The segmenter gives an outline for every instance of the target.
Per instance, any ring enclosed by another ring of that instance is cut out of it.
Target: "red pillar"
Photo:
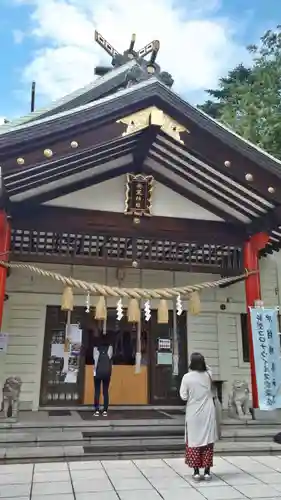
[[[0,212],[0,260],[8,260],[10,247],[10,238],[11,234],[10,229],[10,225],[5,213],[2,209]],[[0,329],[2,323],[4,306],[6,286],[6,282],[7,270],[3,267],[0,266]]]
[[[249,307],[255,306],[255,300],[261,300],[261,294],[260,277],[259,272],[255,274],[251,275],[245,280],[245,285],[248,327],[249,345],[249,351],[251,375],[252,398],[253,404],[253,408],[258,408],[258,393],[257,388],[255,367],[252,332]],[[269,239],[268,235],[264,233],[259,233],[254,235],[245,243],[244,252],[244,266],[248,271],[259,270],[259,264],[258,255],[259,251],[265,247]]]

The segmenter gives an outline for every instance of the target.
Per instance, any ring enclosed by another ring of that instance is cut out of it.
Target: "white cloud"
[[[153,39],[159,39],[161,45],[158,59],[163,70],[170,72],[176,81],[175,89],[186,96],[217,84],[218,78],[229,68],[245,57],[244,48],[234,41],[235,28],[228,19],[216,15],[219,0],[206,1],[200,0],[185,0],[184,6],[176,5],[173,0],[99,0],[16,0],[22,3],[29,3],[32,10],[32,30],[30,34],[41,48],[33,53],[30,64],[24,69],[23,78],[25,83],[35,80],[37,84],[37,92],[46,100],[53,100],[87,83],[93,79],[95,65],[110,63],[110,59],[94,41],[94,29],[98,29],[108,41],[114,45],[121,52],[128,47],[132,32],[137,34],[136,48],[140,48]]]

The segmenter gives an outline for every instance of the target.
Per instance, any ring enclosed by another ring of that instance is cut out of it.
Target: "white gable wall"
[[[124,213],[125,205],[125,194],[126,176],[124,175],[64,196],[55,199],[44,204],[51,206],[68,207],[92,210],[108,211]],[[161,184],[155,181],[152,196],[152,215],[160,216],[208,220],[223,220],[215,215],[189,200],[179,195],[172,190]]]

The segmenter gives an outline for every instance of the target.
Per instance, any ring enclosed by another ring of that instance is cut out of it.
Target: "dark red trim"
[[[9,256],[10,245],[11,235],[10,225],[6,215],[3,209],[0,213],[0,260],[7,261]],[[3,317],[4,306],[6,287],[6,283],[7,271],[4,267],[0,267],[0,326],[1,328]]]
[[[247,277],[245,281],[246,302],[248,325],[249,349],[252,393],[252,401],[254,409],[259,407],[255,365],[253,342],[253,335],[251,326],[250,307],[254,306],[256,300],[261,300],[261,289],[259,272],[258,272]],[[269,236],[265,233],[257,233],[250,238],[245,244],[244,249],[244,264],[247,270],[259,270],[259,261],[258,259],[259,251],[263,249],[268,242]]]

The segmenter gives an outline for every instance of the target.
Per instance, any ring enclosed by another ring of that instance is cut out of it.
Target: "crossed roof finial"
[[[159,65],[155,62],[160,48],[160,44],[159,40],[154,40],[138,51],[134,50],[136,38],[135,34],[132,35],[129,48],[121,54],[96,30],[95,33],[95,41],[113,58],[111,63],[114,68],[119,67],[127,63],[131,60],[135,59],[145,71],[145,74],[153,75],[157,75],[159,79],[169,87],[173,86],[173,80],[170,74],[164,71],[162,72]],[[109,72],[112,68],[104,66],[99,66],[95,68],[95,75],[102,76]],[[135,69],[130,77],[133,82],[140,78],[144,78],[144,73],[139,70],[140,74],[136,77],[137,70]],[[150,54],[151,54],[149,61],[143,58]],[[131,85],[130,81],[127,85]]]
[[[151,63],[155,62],[158,52],[160,48],[160,43],[158,40],[154,40],[138,51],[134,50],[136,38],[135,34],[132,35],[130,43],[129,48],[122,53],[121,55],[96,29],[95,34],[95,40],[112,58],[112,65],[115,67],[120,66],[125,63],[134,58],[137,59],[142,59],[151,53]]]

